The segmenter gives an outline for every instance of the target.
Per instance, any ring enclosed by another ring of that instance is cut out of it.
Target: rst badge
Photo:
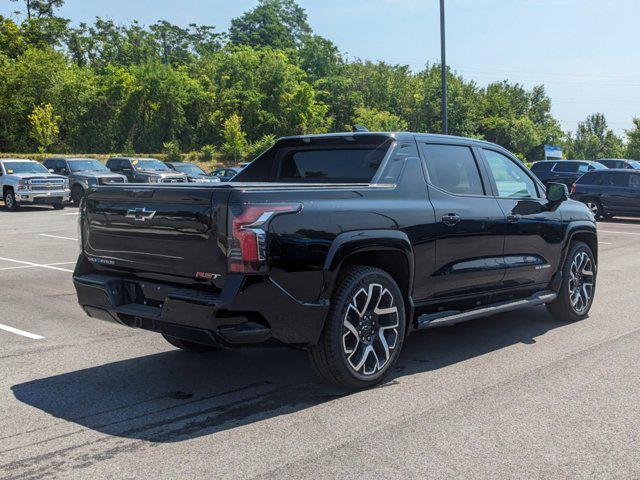
[[[151,211],[144,208],[136,208],[134,209],[128,209],[127,211],[126,218],[131,218],[137,221],[144,222],[155,217],[156,211]]]

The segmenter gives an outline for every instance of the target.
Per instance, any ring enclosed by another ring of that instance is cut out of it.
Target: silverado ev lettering
[[[81,204],[80,226],[82,251],[73,276],[79,302],[88,316],[161,333],[174,347],[199,352],[250,345],[291,345],[307,348],[313,368],[324,380],[350,388],[364,388],[380,382],[398,359],[405,337],[413,330],[447,325],[518,308],[545,304],[553,315],[571,322],[587,316],[594,298],[597,269],[597,241],[594,215],[581,203],[567,199],[567,186],[551,183],[546,188],[516,157],[497,145],[471,139],[426,134],[357,132],[351,133],[282,138],[226,184],[103,185],[89,191]]]

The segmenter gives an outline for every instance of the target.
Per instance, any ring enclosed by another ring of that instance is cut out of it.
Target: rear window
[[[547,163],[537,162],[532,165],[531,170],[535,173],[549,172],[554,163]]]
[[[568,162],[558,162],[554,169],[555,172],[568,173],[574,173],[578,172],[579,164],[575,162]],[[584,171],[586,172],[589,168],[585,166]]]
[[[307,141],[296,139],[282,142],[269,149],[240,172],[233,178],[233,182],[268,182],[291,183],[371,183],[382,163],[391,145],[391,140],[387,138],[370,137],[357,139],[339,138],[323,138]]]
[[[286,182],[313,182],[366,183],[370,182],[378,169],[386,152],[378,149],[362,148],[357,149],[344,149],[291,151],[286,154],[282,160],[278,180]]]

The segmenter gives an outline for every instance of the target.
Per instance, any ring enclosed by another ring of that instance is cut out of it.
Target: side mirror
[[[550,203],[555,205],[561,203],[569,199],[569,193],[568,189],[566,185],[562,183],[554,183],[550,182],[547,186],[547,198]]]

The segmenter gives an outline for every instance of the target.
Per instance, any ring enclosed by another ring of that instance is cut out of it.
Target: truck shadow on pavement
[[[203,355],[172,351],[125,360],[15,385],[11,388],[17,399],[52,416],[107,435],[156,442],[177,442],[222,431],[318,405],[353,393],[337,390],[320,383],[313,376],[304,351],[279,348],[224,351]],[[405,376],[432,371],[515,344],[534,344],[536,338],[565,324],[553,320],[543,308],[533,308],[436,330],[415,332],[406,342],[400,359],[386,383],[377,388],[394,387]]]

